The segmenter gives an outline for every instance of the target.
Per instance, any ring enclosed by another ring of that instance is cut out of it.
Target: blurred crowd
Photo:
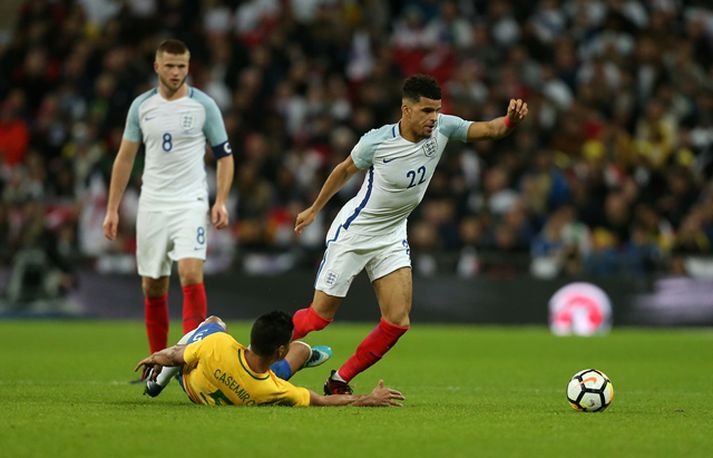
[[[101,229],[112,162],[122,136],[127,111],[133,97],[157,84],[151,67],[157,43],[170,36],[184,40],[192,50],[190,83],[210,94],[221,108],[237,162],[230,205],[231,229],[211,233],[208,271],[237,268],[255,272],[273,272],[298,267],[313,268],[321,256],[326,228],[337,210],[360,186],[361,178],[347,184],[304,235],[296,238],[292,230],[295,215],[312,202],[331,168],[345,158],[362,133],[400,118],[400,86],[405,76],[418,72],[433,74],[442,85],[444,111],[477,121],[504,115],[508,98],[524,98],[531,114],[508,138],[499,141],[449,145],[423,202],[408,221],[415,270],[420,274],[507,275],[530,272],[538,277],[709,273],[713,223],[713,13],[708,1],[658,0],[527,0],[471,1],[291,0],[27,0],[21,3],[14,28],[0,38],[0,263],[10,267],[28,249],[40,250],[64,274],[58,284],[71,288],[73,269],[86,264],[104,271],[133,271],[134,227],[142,167],[141,155],[121,207],[121,237],[115,243],[103,239]],[[208,154],[209,183],[214,186],[214,163]]]

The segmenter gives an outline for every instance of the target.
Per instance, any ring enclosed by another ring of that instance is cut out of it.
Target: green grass
[[[481,456],[708,457],[713,455],[713,330],[615,330],[608,338],[554,338],[544,329],[416,325],[382,362],[353,381],[357,392],[369,391],[380,377],[407,396],[403,409],[337,408],[213,408],[191,405],[177,385],[169,386],[157,400],[141,396],[141,386],[128,384],[135,362],[143,356],[146,348],[143,324],[136,322],[111,322],[1,321],[0,326],[0,455],[4,457],[162,457],[253,456],[357,457],[404,456],[464,457]],[[573,412],[566,402],[565,386],[572,373],[589,366],[604,370],[617,388],[615,400],[606,412],[591,414]],[[370,326],[335,324],[308,339],[314,343],[328,343],[335,348],[335,363],[299,373],[292,381],[318,391],[329,369],[346,360]],[[231,323],[231,333],[244,342],[248,327],[245,323]]]

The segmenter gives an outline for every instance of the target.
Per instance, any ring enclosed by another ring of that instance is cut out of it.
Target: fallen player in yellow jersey
[[[344,405],[365,406],[401,406],[400,402],[406,398],[398,391],[388,388],[380,381],[371,393],[360,395],[347,394],[323,396],[305,388],[295,386],[285,379],[302,368],[320,364],[331,356],[331,350],[326,347],[315,347],[316,352],[308,345],[300,341],[290,342],[293,328],[292,318],[284,312],[276,311],[261,315],[252,326],[250,345],[246,348],[226,332],[227,327],[221,319],[215,316],[209,317],[193,331],[185,335],[178,344],[155,353],[137,363],[135,370],[143,369],[147,376],[146,394],[157,396],[175,374],[190,400],[197,404],[218,405],[235,405],[340,406]],[[275,371],[281,374],[283,378],[276,376]]]

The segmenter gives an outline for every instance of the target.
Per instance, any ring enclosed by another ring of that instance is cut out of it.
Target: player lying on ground
[[[370,394],[354,395],[349,394],[324,396],[302,387],[296,387],[286,380],[295,372],[303,368],[320,364],[330,357],[332,351],[326,347],[315,347],[316,352],[303,342],[290,342],[293,330],[292,318],[284,312],[274,311],[259,317],[252,326],[250,346],[244,347],[227,333],[225,323],[217,317],[211,316],[192,332],[186,335],[179,344],[157,352],[138,362],[135,370],[143,369],[150,374],[147,383],[146,392],[155,397],[175,373],[179,382],[191,401],[198,404],[217,405],[243,405],[332,406],[352,405],[357,406],[399,406],[404,397],[399,391],[384,387],[382,379]]]
[[[331,348],[327,346],[318,346],[312,347],[301,341],[294,341],[290,344],[288,355],[274,363],[270,368],[277,377],[288,381],[296,371],[306,367],[316,367],[331,358],[332,352]],[[144,366],[145,370],[141,378],[146,384],[144,393],[152,397],[157,397],[170,382],[172,378],[178,378],[182,366],[163,367],[156,375],[150,367]],[[200,323],[197,328],[190,331],[178,341],[178,345],[185,345],[202,340],[205,337],[215,332],[224,332],[228,329],[226,325],[218,316],[213,316]],[[206,326],[212,323],[214,326]]]

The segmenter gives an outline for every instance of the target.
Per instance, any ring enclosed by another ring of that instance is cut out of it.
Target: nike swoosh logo
[[[386,164],[391,162],[398,158],[391,158],[387,160],[385,157],[382,162]]]
[[[582,380],[581,384],[586,384],[588,382],[593,382],[593,383],[597,381],[598,380],[597,377],[589,377]]]
[[[158,116],[156,115],[155,115],[151,117],[147,116],[144,118],[144,122],[145,120],[146,122],[156,118]]]

